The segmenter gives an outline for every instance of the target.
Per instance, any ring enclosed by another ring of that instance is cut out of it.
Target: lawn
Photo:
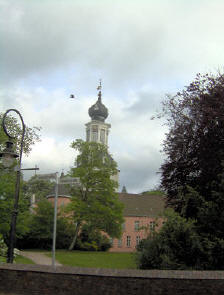
[[[35,263],[31,260],[23,256],[17,255],[14,260],[16,264],[33,264]]]
[[[135,254],[131,253],[121,253],[99,252],[76,251],[75,251],[56,250],[56,260],[62,264],[68,266],[89,267],[104,268],[127,269],[133,269],[137,268],[135,261]],[[48,254],[50,256],[49,251]]]
[[[14,263],[21,264],[33,264],[35,263],[31,260],[25,257],[19,255],[14,259]],[[6,263],[6,259],[7,261],[6,257],[1,257],[0,255],[0,263]]]

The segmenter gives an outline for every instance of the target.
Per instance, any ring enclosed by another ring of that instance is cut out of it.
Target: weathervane
[[[99,82],[99,87],[98,85],[97,90],[99,90],[98,96],[98,100],[101,101],[101,95],[102,83],[101,85],[102,79],[100,79]]]
[[[101,85],[102,79],[100,79],[99,82],[99,87],[98,85],[97,90],[101,90],[102,88],[102,83]]]

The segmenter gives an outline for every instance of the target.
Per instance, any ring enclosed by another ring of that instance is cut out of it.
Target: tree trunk
[[[81,222],[77,222],[76,227],[75,233],[71,243],[69,247],[70,252],[72,249],[73,251],[73,249],[75,245],[77,240],[78,234],[81,224]]]

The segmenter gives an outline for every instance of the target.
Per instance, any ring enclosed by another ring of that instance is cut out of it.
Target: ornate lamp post
[[[19,111],[15,109],[10,109],[5,112],[2,122],[3,129],[5,133],[8,137],[10,139],[6,143],[6,148],[0,154],[1,159],[2,157],[2,162],[4,166],[8,167],[11,166],[15,158],[19,157],[18,166],[16,173],[16,181],[15,194],[14,207],[12,213],[10,230],[9,245],[7,258],[7,262],[9,263],[13,263],[14,253],[15,236],[16,230],[16,223],[18,211],[18,206],[19,196],[20,186],[21,164],[24,140],[25,130],[25,125],[22,117]],[[13,145],[13,144],[10,140],[15,138],[8,133],[5,123],[5,121],[7,114],[12,111],[15,112],[19,115],[22,123],[22,135],[20,145],[20,151],[18,156],[12,149]]]

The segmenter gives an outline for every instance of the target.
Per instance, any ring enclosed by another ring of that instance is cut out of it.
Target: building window
[[[122,231],[125,231],[125,221],[122,225]]]
[[[136,236],[136,246],[138,246],[140,242],[140,236]]]
[[[122,239],[119,239],[118,242],[118,247],[122,247]]]
[[[113,238],[110,238],[110,243],[112,247],[114,242],[113,239]]]
[[[156,222],[152,221],[150,223],[150,231],[154,231],[155,229],[155,223]]]
[[[127,236],[127,239],[126,243],[127,247],[131,247],[131,237],[129,236]]]
[[[139,221],[135,221],[134,226],[135,231],[138,231],[140,226],[140,222]]]
[[[105,144],[105,129],[101,129],[100,132],[100,139],[101,143]]]

